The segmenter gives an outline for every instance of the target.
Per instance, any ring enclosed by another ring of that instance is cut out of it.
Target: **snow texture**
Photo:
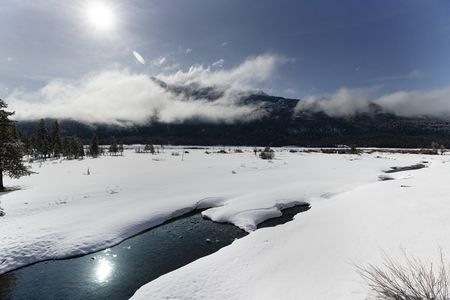
[[[244,153],[205,154],[205,150],[191,150],[183,156],[172,156],[172,152],[182,149],[166,149],[165,153],[155,155],[134,153],[131,149],[124,156],[68,161],[49,161],[33,164],[33,169],[37,174],[17,180],[7,179],[6,185],[21,188],[13,192],[0,194],[0,204],[6,215],[0,218],[0,273],[39,261],[88,253],[114,245],[131,236],[196,208],[209,208],[202,213],[213,221],[233,223],[251,234],[213,254],[163,276],[141,288],[132,299],[360,299],[366,296],[368,289],[355,272],[353,262],[375,262],[380,259],[381,250],[397,254],[401,245],[417,254],[438,253],[438,246],[449,247],[450,222],[447,218],[449,186],[446,181],[450,165],[446,156],[425,157],[418,155],[327,155],[315,153],[291,153],[286,149],[276,149],[276,159],[272,161],[261,160],[253,154],[252,149],[244,149]],[[281,214],[280,209],[304,202],[311,203],[313,208],[284,225],[254,231],[258,223]],[[379,176],[389,167],[414,165],[426,159],[428,168],[389,174],[394,180],[380,181]]]

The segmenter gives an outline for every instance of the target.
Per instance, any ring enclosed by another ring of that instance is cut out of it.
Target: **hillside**
[[[90,125],[83,124],[73,120],[60,120],[62,135],[76,135],[82,138],[87,142],[95,131],[103,144],[108,142],[113,135],[125,143],[139,143],[150,142],[158,144],[209,145],[266,145],[270,144],[276,146],[290,145],[307,146],[330,146],[344,144],[360,146],[385,147],[428,147],[433,140],[450,147],[450,125],[448,121],[425,117],[402,117],[382,111],[380,107],[372,106],[371,112],[347,117],[331,117],[321,112],[296,112],[295,108],[299,100],[276,97],[259,92],[257,93],[242,93],[238,99],[239,105],[255,105],[264,117],[251,121],[240,121],[233,123],[214,123],[194,119],[180,123],[167,124],[160,122],[155,118],[144,125],[124,127],[94,124]],[[223,96],[223,91],[214,87],[201,87],[196,85],[182,86],[174,86],[168,85],[162,81],[153,79],[161,86],[173,93],[195,101],[199,99],[214,101]],[[35,131],[36,121],[18,122],[19,129],[26,132],[31,133]],[[53,120],[47,120],[49,124]]]

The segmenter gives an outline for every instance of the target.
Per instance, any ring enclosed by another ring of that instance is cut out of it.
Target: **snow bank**
[[[353,156],[292,153],[277,148],[276,161],[267,161],[257,158],[249,148],[243,153],[221,154],[205,154],[203,150],[192,150],[183,157],[171,155],[171,149],[159,155],[137,154],[130,150],[126,152],[124,157],[104,157],[79,161],[50,161],[32,164],[33,170],[39,174],[17,180],[6,180],[7,186],[18,186],[20,190],[0,195],[0,205],[7,215],[0,217],[0,274],[21,266],[46,259],[59,258],[91,252],[114,245],[124,239],[197,207],[213,207],[203,212],[204,215],[216,221],[233,223],[248,231],[254,230],[256,225],[268,218],[278,216],[281,208],[302,202],[313,202],[313,209],[301,216],[316,215],[320,207],[328,205],[340,194],[371,182],[377,182],[381,171],[390,167],[414,164],[421,160],[418,156],[392,156],[378,158],[374,155]],[[253,245],[257,251],[264,251],[253,239],[270,231],[260,230],[224,252],[235,251],[244,245]],[[301,238],[303,229],[301,225],[294,239]],[[232,259],[247,263],[241,254]],[[212,260],[222,257],[222,254],[216,254]],[[183,289],[173,289],[174,293],[183,291]],[[86,174],[89,167],[90,175]]]
[[[382,263],[383,251],[393,257],[401,257],[401,247],[411,254],[422,258],[426,261],[437,259],[441,247],[446,258],[450,259],[450,220],[449,216],[450,206],[450,186],[448,182],[450,171],[450,159],[446,156],[427,157],[429,168],[390,174],[394,180],[361,183],[371,177],[367,174],[391,159],[390,166],[406,166],[405,160],[419,162],[423,157],[414,155],[400,156],[389,155],[378,161],[367,155],[362,155],[361,160],[339,166],[342,157],[334,156],[333,167],[327,171],[337,168],[333,180],[338,186],[344,178],[356,180],[354,189],[347,185],[347,191],[319,201],[312,200],[312,209],[295,217],[293,221],[280,226],[258,230],[211,255],[163,276],[139,289],[132,300],[149,299],[366,299],[371,296],[366,284],[355,271],[355,264]],[[324,175],[320,182],[315,184],[326,186],[326,181],[330,180],[330,175]],[[320,161],[325,160],[330,157],[321,156]],[[307,156],[306,160],[319,158]],[[323,168],[322,164],[317,164],[316,168]]]

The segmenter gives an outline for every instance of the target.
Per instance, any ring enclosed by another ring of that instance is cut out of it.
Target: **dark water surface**
[[[135,236],[111,248],[84,256],[67,259],[46,261],[38,263],[15,270],[0,276],[0,299],[33,300],[53,299],[70,300],[78,299],[89,300],[99,299],[118,300],[129,299],[138,288],[162,275],[187,264],[199,258],[215,252],[221,248],[228,245],[235,239],[247,235],[244,231],[230,224],[216,223],[203,218],[199,212],[195,211],[167,222],[150,230]],[[260,224],[257,228],[272,226],[284,223],[292,219],[296,213],[307,210],[307,206],[298,206],[284,210],[282,217],[269,220]]]

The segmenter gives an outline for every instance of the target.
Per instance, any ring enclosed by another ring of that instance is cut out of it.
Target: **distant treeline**
[[[77,137],[85,144],[89,144],[93,134],[97,134],[100,144],[111,144],[112,135],[125,144],[142,144],[203,145],[207,146],[216,145],[261,146],[271,145],[276,146],[286,146],[333,147],[337,145],[354,145],[358,147],[424,148],[430,147],[431,143],[435,141],[449,149],[450,145],[450,126],[448,122],[440,120],[427,118],[410,118],[398,117],[390,114],[362,115],[346,118],[333,118],[320,113],[309,115],[294,116],[288,113],[280,113],[257,121],[228,124],[222,123],[212,124],[199,121],[186,122],[181,124],[167,124],[155,122],[144,126],[124,127],[100,125],[92,126],[73,121],[60,121],[60,134],[67,137]],[[36,122],[19,122],[18,127],[23,133],[32,134],[36,133]],[[47,127],[51,128],[54,120],[46,120]]]
[[[21,130],[14,126],[14,138],[20,140],[22,144],[23,153],[33,159],[43,159],[64,157],[70,159],[78,159],[88,155],[95,157],[102,154],[107,153],[114,155],[122,154],[124,150],[123,143],[118,143],[114,136],[109,138],[108,148],[100,146],[96,133],[91,133],[91,138],[89,144],[76,135],[62,135],[59,123],[56,119],[50,125],[42,119],[35,125],[34,131],[28,130]]]

